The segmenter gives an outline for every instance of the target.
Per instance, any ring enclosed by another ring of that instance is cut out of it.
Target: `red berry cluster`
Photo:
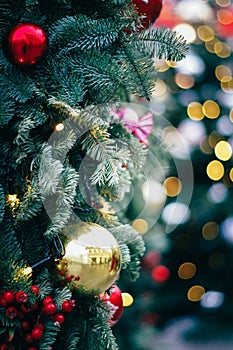
[[[43,323],[43,317],[52,317],[55,324],[59,327],[64,323],[65,319],[64,313],[72,311],[75,305],[75,301],[71,299],[69,300],[65,300],[62,305],[61,310],[58,310],[54,300],[52,296],[48,296],[41,301],[29,306],[28,301],[28,296],[26,292],[22,291],[16,292],[10,291],[6,291],[0,294],[0,306],[5,307],[5,312],[6,316],[12,319],[18,318],[21,322],[21,327],[22,335],[26,344],[28,344],[28,350],[38,350],[37,341],[43,337],[45,327]],[[8,338],[8,343],[4,343],[0,344],[0,350],[14,350],[14,347],[12,343],[10,343]],[[39,294],[39,290],[37,286],[30,287],[36,296]]]
[[[60,276],[61,276],[62,280],[61,284],[64,285],[71,284],[73,282],[81,280],[79,276],[72,275],[74,274],[68,275],[68,271],[67,269],[63,269],[59,271],[58,272]]]

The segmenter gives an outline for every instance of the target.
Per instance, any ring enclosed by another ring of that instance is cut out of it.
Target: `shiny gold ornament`
[[[107,290],[116,280],[121,268],[121,254],[119,245],[113,235],[106,229],[98,225],[91,223],[80,222],[69,226],[65,229],[64,236],[65,255],[58,262],[57,267],[59,274],[64,277],[65,280],[70,282],[70,287],[78,288],[80,291],[95,295],[99,294]]]

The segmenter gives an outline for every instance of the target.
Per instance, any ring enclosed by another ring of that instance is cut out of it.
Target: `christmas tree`
[[[183,38],[170,30],[146,28],[142,21],[147,15],[144,9],[140,10],[140,3],[132,4],[126,0],[75,1],[67,0],[21,0],[7,1],[3,0],[0,5],[1,67],[1,88],[0,148],[2,165],[0,172],[0,219],[1,223],[0,250],[0,349],[91,349],[118,349],[111,327],[122,310],[121,293],[114,286],[121,272],[133,280],[138,277],[141,257],[144,251],[143,239],[130,225],[122,224],[110,204],[123,197],[144,164],[147,152],[145,137],[148,133],[148,125],[137,127],[121,118],[117,102],[130,101],[131,96],[150,98],[155,79],[154,56],[178,61],[186,55],[187,47]],[[156,6],[153,21],[162,7],[159,0],[160,9]],[[115,306],[111,299],[113,295],[118,298]]]

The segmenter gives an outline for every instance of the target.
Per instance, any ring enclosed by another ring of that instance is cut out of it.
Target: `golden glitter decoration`
[[[80,222],[69,226],[65,229],[64,238],[65,255],[59,261],[56,267],[61,276],[65,274],[64,279],[72,278],[71,286],[78,289],[81,292],[96,295],[106,291],[116,280],[120,271],[121,265],[121,253],[119,245],[113,235],[106,229],[98,225],[91,223]]]

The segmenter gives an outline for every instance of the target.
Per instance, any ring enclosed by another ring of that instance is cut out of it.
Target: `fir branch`
[[[48,145],[45,144],[42,149],[41,154],[39,165],[38,177],[38,181],[40,188],[40,192],[43,198],[44,198],[55,193],[57,189],[58,185],[61,180],[61,175],[64,169],[62,164],[59,160],[55,160],[52,156],[52,147]]]
[[[130,152],[125,148],[119,148],[114,140],[110,139],[108,131],[103,129],[96,128],[92,129],[90,133],[82,142],[83,148],[87,153],[90,158],[98,162],[97,168],[96,169],[91,177],[92,184],[105,185],[111,186],[119,182],[119,176],[118,174],[119,164],[126,163],[130,158]]]
[[[44,324],[45,328],[43,336],[40,341],[40,343],[39,350],[48,350],[55,342],[60,329],[53,320],[49,318],[44,321]]]
[[[66,53],[73,50],[83,50],[85,51],[94,48],[96,49],[105,48],[113,44],[117,38],[119,29],[115,22],[111,21],[107,21],[104,19],[93,19],[87,16],[81,14],[76,16],[68,16],[58,21],[51,27],[50,32],[50,42],[51,48],[55,48],[55,50],[58,46],[61,50],[60,52]]]
[[[45,207],[48,214],[51,219],[51,225],[47,229],[45,233],[45,237],[46,237],[50,240],[55,236],[60,233],[67,223],[72,213],[72,204],[73,204],[76,192],[76,188],[78,181],[78,175],[76,171],[72,168],[67,166],[62,174],[61,178],[62,182],[60,184],[57,189],[57,198],[54,203],[53,199],[48,197],[47,202],[44,202]]]
[[[170,29],[160,28],[155,29],[151,28],[146,31],[141,31],[138,36],[136,41],[134,36],[128,39],[130,41],[132,38],[132,42],[128,44],[136,50],[139,50],[143,52],[151,57],[155,56],[161,59],[162,57],[168,60],[178,61],[186,57],[188,51],[188,47],[185,40],[181,35],[175,32]]]
[[[13,117],[15,112],[15,107],[13,102],[5,96],[1,95],[0,98],[0,127],[1,127],[7,124]]]
[[[54,299],[57,307],[59,309],[63,308],[62,307],[62,303],[66,300],[72,299],[71,298],[72,294],[70,290],[66,287],[61,290],[59,289],[55,289],[53,296]]]

